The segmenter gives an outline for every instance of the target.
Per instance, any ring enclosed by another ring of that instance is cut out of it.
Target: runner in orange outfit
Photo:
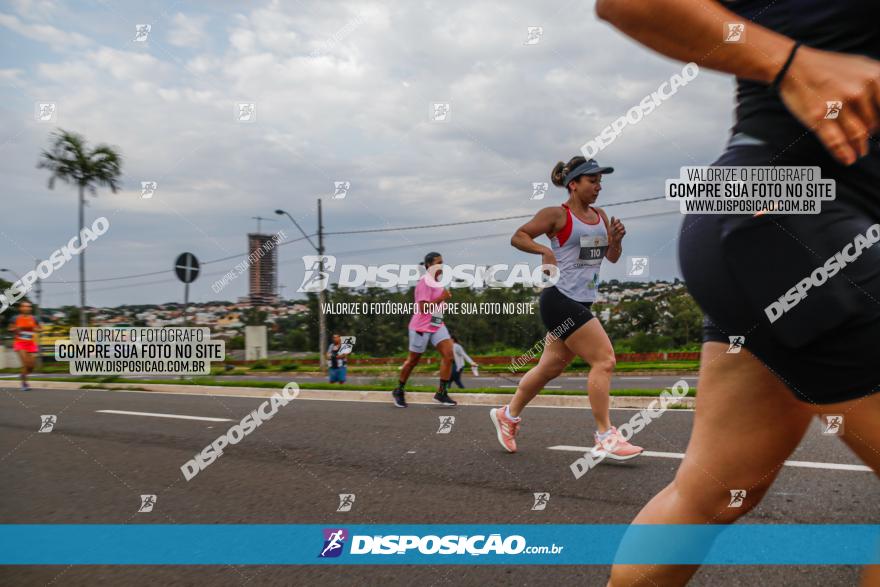
[[[35,333],[40,331],[41,327],[32,314],[32,306],[30,302],[22,302],[19,306],[20,314],[15,317],[11,323],[10,330],[15,333],[13,349],[19,356],[22,370],[21,375],[21,385],[23,392],[31,389],[27,382],[27,375],[33,371],[35,360],[35,354],[39,351],[35,339]]]

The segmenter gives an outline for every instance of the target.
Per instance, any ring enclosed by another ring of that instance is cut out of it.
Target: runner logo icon
[[[649,257],[628,257],[627,272],[628,276],[647,276]]]
[[[533,189],[533,193],[530,199],[533,200],[542,200],[546,194],[549,188],[549,184],[546,182],[532,182]]]
[[[331,272],[335,269],[336,263],[336,257],[331,255],[318,256],[312,255],[304,255],[303,259],[305,270],[303,281],[298,291],[301,292],[316,292],[326,290],[328,286]],[[323,260],[323,271],[321,266]]]
[[[256,107],[255,103],[236,103],[237,109],[236,111],[237,115],[236,119],[238,122],[251,123],[255,121],[256,117]]]
[[[533,494],[534,496],[534,503],[531,509],[535,511],[545,510],[550,498],[550,494],[545,492],[537,492]]]
[[[730,501],[728,507],[733,508],[738,508],[742,506],[747,493],[746,490],[738,489],[730,490]]]
[[[744,344],[745,338],[744,336],[729,336],[730,345],[726,353],[736,354],[740,352]]]
[[[445,122],[449,121],[451,112],[450,103],[432,103],[431,114],[430,118],[432,122]]]
[[[37,103],[35,107],[35,112],[37,121],[42,122],[55,122],[57,119],[57,109],[55,103]]]
[[[826,112],[825,119],[837,119],[843,106],[842,101],[826,101]]]
[[[534,45],[539,43],[543,36],[543,26],[528,26],[527,29],[527,40],[522,44],[527,45]]]
[[[153,508],[156,503],[157,495],[152,495],[144,494],[140,496],[142,501],[140,508],[138,510],[139,513],[147,513],[152,512]]]
[[[729,43],[744,42],[745,24],[741,23],[725,23],[727,32],[725,36],[724,42]]]
[[[334,529],[330,528],[323,530],[324,538],[323,547],[318,558],[331,558],[338,557],[343,553],[345,540],[349,537],[346,529]]]
[[[351,186],[351,183],[348,181],[334,181],[334,193],[332,197],[334,199],[343,199],[346,197],[347,193]]]
[[[352,510],[353,504],[355,500],[355,494],[339,494],[339,505],[336,512],[347,512]]]
[[[344,355],[349,354],[353,352],[353,348],[356,342],[356,336],[342,336],[341,341],[340,348],[338,352],[339,355]]]
[[[156,191],[158,187],[157,182],[153,181],[142,181],[141,184],[142,187],[141,196],[142,199],[148,199],[152,198]]]
[[[132,40],[135,42],[147,42],[149,35],[151,31],[151,24],[136,24],[135,27],[136,31],[135,38]]]
[[[38,430],[39,433],[48,433],[52,431],[56,423],[57,419],[55,415],[41,415],[41,424]]]
[[[822,433],[824,435],[841,435],[843,432],[843,428],[844,420],[843,415],[835,414],[823,414],[822,419],[823,424]]]
[[[440,424],[436,434],[446,434],[450,433],[454,424],[455,420],[455,416],[444,416],[440,417],[439,416]]]

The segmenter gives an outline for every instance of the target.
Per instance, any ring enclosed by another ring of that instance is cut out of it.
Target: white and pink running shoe
[[[592,457],[601,458],[607,458],[620,461],[625,461],[640,455],[643,451],[642,447],[636,446],[631,444],[623,438],[615,427],[610,427],[610,434],[600,441],[598,432],[594,433],[595,445],[591,450]]]
[[[496,430],[498,442],[510,453],[514,453],[517,449],[515,439],[522,418],[512,419],[506,415],[506,407],[501,408],[495,408],[490,411],[490,417]]]

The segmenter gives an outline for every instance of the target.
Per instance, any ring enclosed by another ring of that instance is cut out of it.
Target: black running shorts
[[[543,322],[549,333],[553,333],[557,337],[565,340],[579,328],[594,318],[590,308],[593,302],[578,302],[561,293],[554,285],[543,290],[540,296],[539,303],[540,314]]]
[[[838,165],[824,153],[815,150],[779,149],[763,144],[729,147],[713,166],[798,165],[820,165],[823,178],[835,178],[837,200],[822,203],[819,215],[686,215],[679,238],[679,260],[689,290],[705,314],[704,340],[728,343],[731,336],[745,336],[744,346],[782,380],[800,401],[819,404],[833,403],[866,396],[880,391],[880,243],[867,247],[835,275],[822,279],[828,272],[819,272],[804,296],[792,305],[790,294],[782,304],[779,299],[853,242],[880,221],[880,145],[873,141],[871,154],[849,168]]]

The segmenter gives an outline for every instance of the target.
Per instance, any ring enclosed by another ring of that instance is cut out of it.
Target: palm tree
[[[54,139],[49,151],[44,150],[37,167],[48,169],[51,173],[48,184],[49,188],[53,190],[56,179],[77,186],[79,193],[79,234],[83,234],[84,222],[85,190],[96,196],[96,186],[107,186],[116,194],[121,174],[122,158],[115,149],[107,145],[101,144],[91,150],[87,149],[86,141],[81,135],[60,129],[53,135]],[[80,326],[87,326],[85,286],[85,250],[79,253],[80,309]]]

